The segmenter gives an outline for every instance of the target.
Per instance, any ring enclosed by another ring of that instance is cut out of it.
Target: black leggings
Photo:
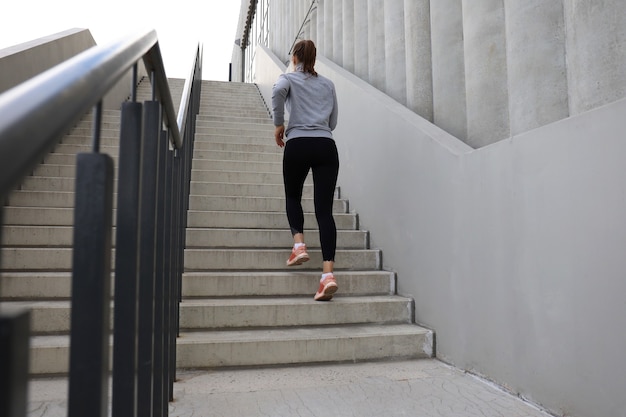
[[[316,138],[303,137],[290,139],[286,142],[283,159],[283,172],[286,200],[286,211],[292,234],[303,233],[304,227],[304,216],[301,202],[303,186],[309,170],[312,169],[314,185],[314,201],[315,213],[318,224],[322,251],[323,261],[334,261],[336,249],[336,242],[337,232],[332,212],[334,196],[339,167],[339,162],[337,150],[334,140],[329,138]]]

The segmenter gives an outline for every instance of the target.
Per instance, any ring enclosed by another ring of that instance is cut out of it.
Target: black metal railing
[[[173,398],[180,295],[195,121],[200,98],[202,47],[198,46],[192,70],[186,82],[178,112],[174,109],[156,34],[151,31],[127,36],[106,46],[97,46],[0,95],[0,197],[3,203],[7,196],[84,114],[93,108],[93,152],[77,154],[74,217],[68,416],[114,416],[168,416],[168,404]],[[29,311],[0,313],[0,416],[26,417],[28,370]],[[129,101],[122,103],[118,168],[115,252],[112,247],[113,179],[115,174],[111,156],[100,152],[100,129],[103,96],[131,69],[133,74]],[[152,99],[139,104],[136,100],[138,64],[142,61],[151,79]],[[110,318],[112,265],[115,272],[114,316],[112,340]],[[112,372],[112,396],[109,400],[110,368]],[[108,362],[112,345],[113,363]]]

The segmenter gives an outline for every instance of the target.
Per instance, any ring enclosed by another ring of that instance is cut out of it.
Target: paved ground
[[[428,360],[274,368],[207,371],[178,371],[179,381],[175,383],[175,401],[170,404],[169,417],[253,417],[258,416],[283,417],[357,417],[380,416],[453,417],[549,417],[549,415],[479,379],[448,366],[436,360]],[[30,387],[29,417],[66,417],[66,406],[67,380],[58,378],[33,381]]]

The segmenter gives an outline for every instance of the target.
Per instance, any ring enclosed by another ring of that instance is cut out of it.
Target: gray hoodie
[[[322,137],[333,138],[332,131],[336,127],[338,111],[335,89],[332,81],[320,75],[315,76],[301,71],[302,65],[297,65],[296,71],[280,75],[273,87],[272,98],[273,120],[276,127],[284,124],[284,110],[286,105],[289,115],[289,122],[285,132],[285,141],[299,137]]]

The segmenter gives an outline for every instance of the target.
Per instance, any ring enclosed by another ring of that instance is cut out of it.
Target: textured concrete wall
[[[399,292],[414,297],[417,321],[437,331],[437,357],[462,368],[480,374],[558,415],[606,417],[625,416],[626,365],[622,356],[626,348],[626,333],[621,331],[626,313],[624,271],[626,267],[626,223],[622,222],[626,206],[626,195],[622,191],[626,176],[623,166],[626,100],[621,100],[595,110],[538,128],[475,151],[329,60],[319,58],[316,68],[335,82],[341,108],[336,137],[341,163],[339,185],[358,213],[363,227],[371,232],[372,246],[383,249],[385,268],[397,271]],[[262,90],[270,88],[278,74],[285,69],[277,64],[268,78],[257,80]],[[411,178],[410,190],[396,179]]]
[[[404,0],[404,19],[406,62],[406,81],[407,107],[429,121],[433,122],[433,96],[432,61],[430,11],[430,0]]]
[[[384,91],[387,83],[385,70],[386,70],[385,31],[384,6],[384,0],[367,0],[368,12],[368,77],[367,81],[372,85],[382,91]]]
[[[529,0],[522,2],[515,0],[505,0],[509,105],[510,126],[512,134],[524,132],[569,116],[565,56],[565,34],[563,4],[557,1]]]
[[[477,2],[473,0],[463,0],[463,20],[467,124],[467,143],[474,148],[478,148],[508,137],[510,133],[508,108],[509,102],[507,79],[507,67],[504,10],[504,0],[484,0]]]
[[[433,104],[433,120],[435,124],[461,140],[467,141],[467,114],[463,36],[463,18],[461,2],[457,0],[439,0],[430,4],[431,20],[432,72]]]
[[[622,0],[557,0],[553,1],[479,0],[339,0],[320,0],[315,5],[310,21],[316,26],[309,36],[317,43],[319,55],[327,57],[474,148],[480,148],[512,136],[614,101],[626,96],[626,5]],[[310,0],[273,0],[271,4],[277,11],[272,12],[271,33],[279,32],[280,46],[270,46],[273,52],[286,61],[285,43],[291,44],[294,25],[302,24],[302,1],[310,6]]]
[[[385,84],[384,91],[393,98],[403,105],[407,105],[406,72],[406,58],[404,16],[404,0],[384,0],[384,8],[383,12],[384,24],[385,73]]]
[[[576,114],[611,102],[626,96],[626,3],[622,0],[564,0],[565,22],[567,37],[567,71],[571,114]]]

